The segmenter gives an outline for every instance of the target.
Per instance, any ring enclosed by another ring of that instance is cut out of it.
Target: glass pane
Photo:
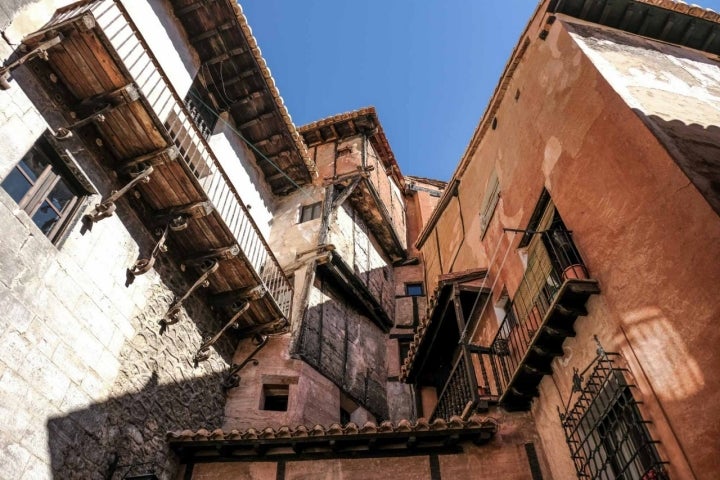
[[[34,147],[29,151],[28,151],[18,165],[32,179],[33,183],[40,175],[50,163],[46,156],[38,148]]]
[[[59,179],[57,184],[51,191],[48,196],[48,200],[56,207],[58,211],[62,212],[66,205],[76,196],[72,193],[67,184],[63,179]]]
[[[9,175],[3,181],[1,185],[4,190],[12,197],[15,202],[19,203],[20,201],[30,189],[32,185],[30,183],[25,177],[17,168],[13,168]]]
[[[48,202],[44,201],[32,218],[35,224],[42,230],[45,235],[48,235],[60,217]]]

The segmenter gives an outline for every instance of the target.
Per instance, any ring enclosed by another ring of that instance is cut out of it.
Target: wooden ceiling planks
[[[302,185],[310,183],[312,179],[301,152],[290,135],[276,101],[260,71],[265,66],[257,63],[249,43],[233,10],[225,0],[202,3],[184,0],[172,0],[175,11],[204,64],[203,74],[209,74],[213,78],[205,78],[218,103],[216,109],[229,111],[236,125],[242,125],[260,119],[251,126],[239,128],[241,134],[265,156],[270,157],[275,153],[265,145],[257,145],[261,140],[275,134],[283,134],[283,149],[292,153],[280,162],[272,160],[280,169],[285,170],[288,175],[271,181],[267,178],[276,175],[277,169],[257,155],[257,161],[274,194],[284,195]],[[258,92],[262,95],[252,95]]]
[[[107,50],[106,43],[100,40],[95,29],[80,31],[72,25],[62,31],[64,38],[61,44],[50,52],[47,68],[56,75],[63,88],[75,98],[68,105],[65,117],[71,119],[76,106],[83,106],[86,101],[133,83],[133,79],[116,62],[118,57]],[[109,163],[121,167],[136,158],[168,147],[170,135],[158,129],[159,121],[143,97],[137,101],[119,105],[104,113],[105,121],[95,123],[95,129],[99,132],[104,144],[117,158]],[[206,195],[193,175],[181,159],[155,166],[149,182],[136,186],[142,198],[151,210],[164,210],[205,200]],[[171,249],[181,261],[234,245],[238,243],[216,210],[205,217],[191,219],[186,230],[172,233],[170,237]],[[258,283],[254,268],[242,252],[236,257],[221,261],[218,270],[210,276],[211,284],[209,291],[215,293],[239,290]],[[272,297],[268,295],[254,303],[240,322],[241,327],[268,323],[283,317]],[[157,227],[157,221],[151,216],[147,220],[151,229]],[[32,47],[32,37],[26,43]],[[85,141],[95,141],[94,136]],[[35,41],[42,41],[42,34]]]

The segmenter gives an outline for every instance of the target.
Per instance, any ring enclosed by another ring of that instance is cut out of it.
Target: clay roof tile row
[[[235,429],[228,431],[220,429],[209,431],[207,429],[175,431],[167,433],[168,440],[172,442],[188,442],[224,440],[246,440],[296,438],[377,434],[381,435],[399,432],[413,432],[459,430],[478,428],[485,428],[493,434],[497,432],[498,426],[497,422],[491,418],[474,415],[467,420],[455,415],[448,420],[436,419],[430,422],[423,418],[418,419],[415,423],[403,419],[396,423],[385,421],[379,424],[372,422],[367,422],[361,427],[351,422],[344,426],[334,423],[327,427],[318,424],[309,428],[303,425],[292,428],[285,426],[275,429],[270,427],[260,430],[251,427],[246,430],[239,430]]]

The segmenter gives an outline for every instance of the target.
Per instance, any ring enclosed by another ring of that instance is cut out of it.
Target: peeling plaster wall
[[[720,265],[707,259],[720,258],[720,219],[710,206],[705,193],[689,183],[676,150],[663,141],[615,86],[616,80],[587,45],[595,45],[617,65],[647,70],[643,75],[659,75],[673,57],[636,46],[637,37],[624,47],[625,34],[609,37],[601,30],[595,40],[568,33],[563,22],[554,22],[544,42],[532,28],[528,35],[531,41],[496,110],[497,129],[489,129],[480,140],[461,179],[459,197],[464,219],[480,214],[477,192],[467,196],[462,185],[486,185],[494,169],[500,181],[501,198],[483,240],[463,243],[452,270],[490,267],[489,284],[493,286],[492,302],[496,302],[504,285],[513,297],[525,268],[517,234],[503,232],[502,227],[526,228],[544,186],[548,190],[587,265],[591,276],[599,281],[602,293],[588,300],[588,315],[577,319],[574,326],[577,335],[564,341],[564,355],[553,362],[553,377],[545,376],[531,410],[555,479],[575,476],[556,406],[566,404],[571,393],[573,369],[584,370],[595,356],[594,334],[607,350],[621,353],[640,408],[663,459],[671,461],[668,467],[671,478],[710,478],[720,467],[717,457],[719,432],[720,378],[714,373],[720,360],[717,349],[707,347],[720,342],[715,324],[719,314],[716,290],[720,280]],[[441,241],[439,254],[433,239],[438,225],[422,248],[429,275],[438,272],[435,266],[453,254],[451,245]],[[677,101],[667,107],[680,110],[687,124],[707,122],[708,106],[699,110]],[[476,338],[491,339],[497,320],[485,311]],[[448,208],[446,224],[459,224],[459,214]]]
[[[649,127],[670,152],[689,178],[716,211],[720,215],[720,163],[716,161],[720,153],[720,64],[716,57],[686,48],[659,42],[621,32],[594,26],[568,23],[567,27],[573,38],[614,89]]]

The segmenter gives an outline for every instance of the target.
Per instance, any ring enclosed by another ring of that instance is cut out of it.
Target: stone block
[[[32,348],[29,342],[23,335],[16,331],[9,331],[2,336],[3,354],[2,360],[9,368],[17,370],[22,366],[26,357]]]
[[[26,466],[31,459],[31,455],[29,451],[14,441],[13,443],[7,443],[0,448],[0,465],[3,465],[2,473],[5,478],[12,479],[21,478]]]
[[[70,379],[58,368],[53,364],[48,359],[38,355],[28,355],[18,371],[19,375],[25,379],[30,384],[36,386],[40,393],[52,403],[59,406],[64,398],[67,390],[70,384]]]
[[[16,298],[11,291],[5,291],[0,296],[0,310],[4,318],[2,330],[11,329],[21,333],[25,332],[28,328],[33,318],[32,314],[23,304],[20,300]]]
[[[44,319],[35,315],[31,321],[30,325],[24,333],[24,337],[32,346],[33,351],[41,353],[47,358],[51,358],[55,350],[60,343],[60,339],[58,336],[52,329],[48,328]]]

